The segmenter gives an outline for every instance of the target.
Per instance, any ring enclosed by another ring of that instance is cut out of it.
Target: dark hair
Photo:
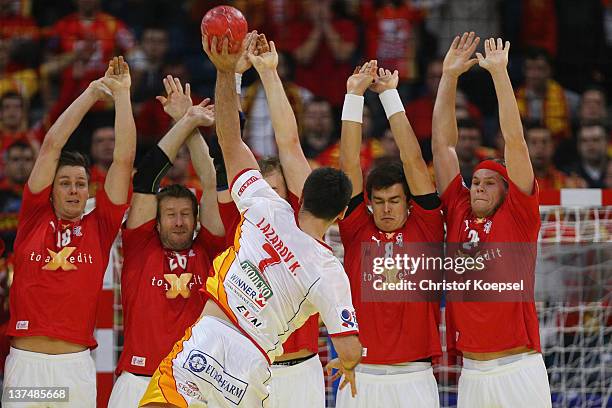
[[[607,141],[610,137],[609,134],[610,132],[608,128],[604,122],[600,120],[590,120],[592,121],[587,121],[579,126],[576,133],[577,138],[580,139],[582,132],[583,128],[599,127],[604,131],[604,135]]]
[[[62,166],[79,166],[84,168],[87,174],[88,180],[90,176],[89,166],[89,162],[87,157],[78,152],[70,151],[66,151],[62,150],[57,166],[56,170],[56,174]]]
[[[369,198],[371,199],[373,190],[376,190],[388,188],[396,184],[400,183],[408,199],[411,197],[410,189],[407,183],[402,163],[397,160],[387,160],[382,162],[372,169],[368,175],[366,181],[366,191]]]
[[[162,189],[156,194],[157,202],[157,211],[156,218],[158,222],[160,219],[160,210],[161,202],[166,198],[186,198],[191,200],[193,213],[194,215],[194,220],[197,220],[198,212],[198,202],[196,197],[192,191],[186,187],[182,185],[178,184],[173,184]]]
[[[272,156],[268,156],[270,157],[265,157],[259,160],[258,162],[260,169],[261,174],[265,177],[267,175],[273,172],[278,171],[282,173],[282,169],[279,157]]]
[[[548,65],[552,67],[552,60],[551,56],[547,50],[543,48],[537,47],[531,47],[526,50],[525,55],[525,61],[527,60],[544,59],[547,63]]]
[[[534,130],[544,130],[548,132],[552,137],[552,135],[549,129],[539,121],[537,120],[525,120],[523,124],[524,133],[526,138],[529,131]]]
[[[7,157],[10,153],[9,152],[14,149],[19,149],[23,150],[24,149],[28,149],[34,152],[33,148],[30,144],[25,141],[20,139],[15,141],[8,146],[5,151]]]
[[[18,93],[11,91],[4,93],[0,98],[0,108],[3,105],[5,100],[12,99],[18,99],[21,103],[22,108],[26,107],[25,106],[25,101],[23,97]]]
[[[303,208],[318,218],[326,220],[331,220],[338,216],[348,205],[352,194],[352,186],[351,182],[345,173],[340,170],[328,167],[323,167],[312,171],[304,183],[303,192]]]

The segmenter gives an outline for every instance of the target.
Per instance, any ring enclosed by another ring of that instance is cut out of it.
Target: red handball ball
[[[209,42],[209,46],[211,45],[212,37],[218,37],[217,49],[221,53],[222,44],[222,40],[224,36],[228,38],[229,42],[229,52],[234,53],[240,50],[242,41],[245,37],[248,31],[248,27],[247,22],[243,14],[236,8],[229,6],[218,6],[208,11],[203,18],[201,24],[201,30],[202,36],[207,35]]]

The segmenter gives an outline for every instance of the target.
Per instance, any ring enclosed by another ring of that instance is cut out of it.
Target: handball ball
[[[248,30],[247,22],[243,14],[236,8],[229,6],[218,6],[208,11],[203,18],[201,24],[201,30],[202,36],[207,35],[209,42],[209,46],[211,45],[212,37],[218,37],[217,42],[218,51],[221,52],[223,36],[227,37],[229,41],[229,52],[234,53],[239,51],[241,46],[242,41],[246,35]]]

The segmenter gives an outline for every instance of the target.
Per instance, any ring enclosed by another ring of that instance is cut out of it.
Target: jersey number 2
[[[276,264],[280,263],[281,259],[277,251],[273,248],[271,244],[265,243],[262,247],[265,252],[270,256],[261,260],[258,266],[259,270],[263,273],[266,268]]]

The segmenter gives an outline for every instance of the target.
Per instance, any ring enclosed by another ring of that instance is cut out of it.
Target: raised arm
[[[517,104],[507,69],[508,57],[510,42],[506,40],[505,47],[501,38],[496,39],[492,38],[484,41],[485,57],[477,53],[478,62],[481,67],[489,71],[492,77],[496,92],[499,106],[500,127],[505,143],[504,156],[509,177],[524,194],[532,194],[534,182],[534,175],[526,142],[523,133],[523,129]]]
[[[139,164],[137,173],[134,179],[135,188],[127,223],[127,228],[135,228],[155,218],[157,209],[156,193],[161,179],[176,157],[178,151],[190,134],[194,134],[201,138],[196,124],[184,117],[187,111],[191,108],[190,85],[187,83],[184,90],[179,79],[168,75],[163,81],[167,96],[157,96],[165,111],[177,123],[158,143],[158,145],[145,155]],[[208,105],[209,99],[205,99],[199,106],[203,108],[199,122],[203,126],[212,126],[214,122],[214,106]]]
[[[458,138],[458,132],[455,108],[458,77],[479,61],[475,58],[471,58],[479,41],[479,37],[474,38],[474,32],[455,37],[445,57],[443,64],[443,73],[440,81],[433,112],[432,127],[432,145],[433,161],[438,192],[442,194],[450,183],[460,172],[459,163],[455,148]]]
[[[363,95],[375,78],[377,65],[376,59],[365,63],[362,67],[356,67],[353,74],[347,79],[347,94],[345,98],[342,115],[342,124],[340,146],[340,167],[347,175],[351,181],[353,187],[352,198],[363,192],[363,178],[360,159],[362,136],[362,116],[364,99]]]
[[[62,150],[70,136],[78,126],[87,112],[98,100],[111,97],[110,90],[103,84],[101,78],[92,82],[89,86],[59,117],[46,134],[40,149],[38,156],[28,180],[28,186],[31,192],[36,193],[40,192],[48,186],[52,184],[57,168],[58,161]]]
[[[399,150],[405,176],[411,192],[414,195],[423,195],[435,192],[435,188],[430,176],[427,166],[422,156],[421,150],[415,134],[407,118],[402,102],[396,89],[399,81],[398,70],[392,72],[379,67],[379,74],[375,81],[370,87],[374,92],[378,93],[389,121],[391,130]]]
[[[102,80],[112,93],[115,105],[115,144],[112,163],[109,169],[105,180],[104,189],[110,200],[115,204],[121,204],[127,202],[136,149],[136,129],[131,106],[130,91],[131,80],[128,65],[121,56],[112,60]]]
[[[284,90],[283,85],[276,69],[278,62],[278,56],[274,42],[268,43],[263,35],[259,35],[259,55],[249,53],[249,59],[259,74],[266,94],[281,165],[288,189],[297,196],[301,196],[303,185],[311,170],[302,150],[299,138],[296,118]]]
[[[232,182],[236,176],[245,169],[259,169],[257,162],[251,151],[241,138],[238,110],[238,104],[235,92],[235,70],[237,62],[240,57],[240,53],[228,54],[228,41],[225,37],[222,42],[222,51],[218,52],[217,47],[218,37],[213,37],[209,48],[207,36],[202,39],[203,49],[217,69],[217,78],[215,91],[216,117],[216,125],[217,135],[224,159],[228,181]]]

